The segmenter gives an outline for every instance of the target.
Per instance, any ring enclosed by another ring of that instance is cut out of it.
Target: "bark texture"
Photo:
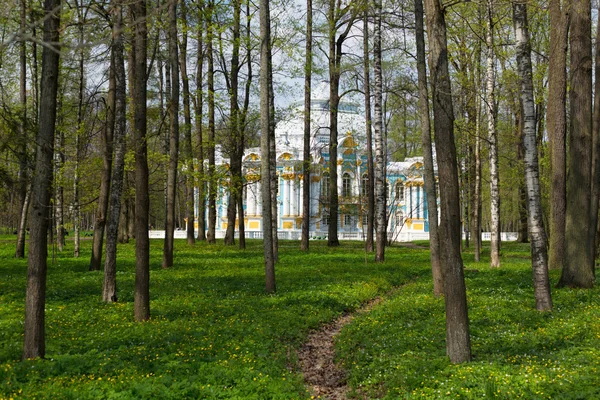
[[[305,59],[304,94],[304,121],[303,144],[303,166],[302,171],[303,183],[302,202],[303,206],[302,211],[302,230],[300,247],[302,251],[309,251],[310,214],[311,158],[311,90],[312,68],[312,31],[313,27],[312,4],[312,0],[307,0],[306,36]]]
[[[266,282],[265,286],[267,293],[274,293],[276,290],[275,275],[275,262],[273,252],[273,241],[271,196],[270,135],[269,135],[271,119],[271,107],[269,83],[270,49],[270,23],[269,0],[260,0],[260,57],[261,61],[260,76],[260,110],[261,138],[261,183],[262,205],[264,261]]]
[[[443,294],[443,285],[441,269],[438,226],[437,197],[434,170],[431,135],[430,125],[429,102],[429,97],[427,83],[427,79],[423,17],[424,12],[422,0],[415,0],[414,4],[415,8],[415,22],[417,54],[417,64],[419,95],[419,108],[421,127],[421,136],[423,148],[424,174],[424,182],[427,201],[430,241],[430,254],[435,297]]]
[[[374,122],[375,158],[375,191],[376,237],[375,243],[376,247],[375,262],[383,262],[385,258],[386,230],[387,230],[386,207],[386,196],[385,161],[385,149],[383,133],[383,116],[382,112],[383,98],[382,59],[381,39],[381,1],[375,0],[375,6],[374,29],[374,47],[373,51],[374,61]]]
[[[24,338],[23,359],[45,357],[45,315],[47,264],[47,234],[49,225],[50,195],[50,190],[52,183],[52,159],[54,152],[54,140],[57,109],[57,96],[58,88],[60,47],[59,43],[60,9],[61,4],[60,0],[46,0],[44,4],[44,13],[46,17],[44,23],[44,46],[42,56],[42,68],[39,127],[36,139],[36,161],[32,187],[32,208],[30,226],[30,241],[28,255],[27,285],[25,303]]]
[[[569,89],[570,121],[570,136],[568,166],[566,224],[565,238],[566,242],[565,262],[558,286],[589,288],[594,286],[593,261],[590,248],[594,244],[589,242],[591,186],[592,109],[592,63],[591,22],[591,5],[589,0],[573,0],[571,4],[570,67],[571,72]]]
[[[551,181],[549,229],[550,238],[549,245],[549,269],[563,269],[565,252],[566,178],[566,100],[567,78],[566,66],[568,42],[569,18],[565,10],[566,4],[561,6],[562,0],[549,0],[550,30],[550,45],[548,75],[548,97],[547,120],[551,168]]]
[[[547,259],[546,235],[543,220],[539,174],[536,134],[536,115],[532,74],[531,49],[528,28],[527,7],[525,3],[513,3],[513,16],[516,44],[517,67],[521,83],[520,95],[523,119],[523,126],[525,157],[525,178],[527,190],[528,218],[528,228],[531,238],[531,248],[534,289],[537,311],[552,311],[552,304]]]
[[[103,302],[116,302],[118,298],[116,277],[117,259],[117,247],[119,222],[123,189],[125,157],[126,114],[126,80],[124,56],[124,40],[122,32],[123,8],[123,0],[116,0],[111,11],[113,15],[113,36],[114,40],[112,48],[113,55],[112,60],[115,79],[115,128],[113,140],[114,146],[114,165],[112,171],[110,196],[106,228],[106,241],[103,292]]]
[[[134,134],[135,174],[135,227],[136,271],[134,295],[134,316],[137,321],[144,321],[150,319],[150,308],[149,285],[150,278],[149,261],[149,238],[148,234],[149,210],[148,170],[146,137],[147,129],[146,108],[147,92],[146,88],[147,54],[147,35],[146,0],[137,0],[131,4],[134,24],[134,85],[133,92],[134,124],[133,128]]]
[[[448,64],[448,53],[445,16],[440,3],[436,0],[425,0],[430,54],[430,72],[432,89],[435,142],[439,173],[441,213],[440,230],[440,245],[446,316],[446,344],[447,354],[452,364],[471,361],[471,351],[468,314],[463,266],[460,250],[461,246],[461,230],[457,163],[454,136],[454,119],[451,87]]]

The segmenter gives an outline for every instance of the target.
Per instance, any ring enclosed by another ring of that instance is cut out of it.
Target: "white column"
[[[298,187],[299,183],[296,179],[292,179],[290,183],[291,183],[291,192],[292,194],[291,199],[292,197],[291,211],[292,215],[297,216],[299,207],[298,208],[299,203],[298,194]]]
[[[255,209],[256,215],[262,215],[262,211],[261,190],[261,185],[260,181],[259,181],[255,183],[255,192],[254,197]]]
[[[289,215],[289,205],[290,201],[289,196],[289,180],[285,178],[283,180],[283,216],[285,216]]]

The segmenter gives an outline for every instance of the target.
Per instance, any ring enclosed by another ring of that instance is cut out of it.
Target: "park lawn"
[[[276,266],[277,295],[265,295],[262,242],[250,241],[247,250],[201,243],[189,247],[182,239],[176,241],[174,268],[161,270],[162,241],[151,241],[151,320],[142,324],[133,321],[134,265],[134,244],[120,245],[118,269],[119,303],[105,305],[101,300],[102,272],[88,272],[91,241],[82,241],[81,258],[72,258],[72,240],[61,254],[51,248],[47,288],[46,321],[46,359],[21,362],[26,271],[26,260],[14,260],[14,237],[3,236],[0,241],[0,398],[93,399],[101,398],[122,399],[179,399],[184,398],[295,399],[310,398],[298,369],[296,353],[310,330],[376,296],[415,279],[430,276],[427,250],[399,248],[391,249],[384,264],[374,264],[372,255],[366,258],[361,243],[343,242],[339,248],[328,249],[325,241],[312,241],[310,254],[300,253],[297,242],[280,242],[280,263]]]
[[[481,262],[475,263],[471,252],[464,253],[465,271],[474,362],[452,366],[445,355],[444,302],[431,296],[432,284],[425,278],[405,285],[394,297],[368,314],[359,316],[343,330],[337,341],[338,358],[349,372],[349,382],[355,391],[371,398],[479,399],[484,398],[513,399],[600,399],[600,289],[587,290],[555,289],[561,272],[551,271],[554,311],[550,313],[536,312],[528,244],[504,243],[501,269],[489,269],[489,257],[483,257]],[[487,246],[484,256],[490,255]]]

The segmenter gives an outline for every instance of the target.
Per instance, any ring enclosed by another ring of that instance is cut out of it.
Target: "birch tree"
[[[497,115],[495,93],[495,69],[494,65],[493,0],[488,0],[487,30],[486,34],[487,56],[486,76],[487,86],[486,99],[488,123],[489,156],[490,178],[490,226],[491,238],[490,247],[491,267],[494,268],[500,267],[500,204],[499,181],[498,144],[498,140],[496,128],[496,119]]]
[[[541,195],[537,149],[536,121],[532,74],[531,51],[528,26],[527,9],[526,3],[516,2],[513,5],[513,17],[516,45],[517,66],[520,80],[520,97],[522,110],[525,157],[525,178],[527,190],[528,218],[528,229],[531,240],[531,247],[533,278],[536,305],[536,309],[540,311],[552,311],[552,303],[548,270],[546,240],[541,202]]]
[[[374,47],[373,51],[374,61],[374,75],[375,81],[374,92],[374,130],[375,152],[375,187],[376,231],[376,251],[375,260],[378,262],[383,262],[385,257],[385,248],[387,224],[386,215],[386,199],[385,158],[384,154],[385,150],[383,132],[383,122],[382,107],[383,99],[382,64],[381,66],[382,55],[381,42],[382,44],[381,31],[381,14],[382,10],[380,0],[375,0],[374,33]]]

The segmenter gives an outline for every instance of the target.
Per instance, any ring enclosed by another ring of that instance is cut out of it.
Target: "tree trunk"
[[[195,244],[194,188],[194,167],[192,137],[192,128],[190,104],[190,98],[189,77],[187,71],[187,56],[188,34],[187,4],[182,1],[181,8],[182,19],[184,26],[182,33],[182,41],[180,47],[180,59],[181,75],[183,90],[184,135],[184,155],[186,162],[187,173],[186,174],[186,197],[187,243],[191,245]]]
[[[123,187],[126,146],[125,141],[127,119],[126,112],[126,81],[124,57],[124,40],[122,32],[123,0],[115,0],[115,4],[112,10],[113,26],[113,36],[114,40],[112,48],[112,68],[115,78],[115,129],[113,138],[114,150],[114,166],[112,170],[111,186],[106,228],[106,241],[103,292],[103,302],[116,302],[118,298],[117,292],[116,271],[117,244]],[[122,224],[127,225],[125,220]]]
[[[59,55],[60,0],[46,0],[44,4],[44,12],[46,17],[44,21],[44,35],[43,40],[45,44],[42,55],[42,68],[39,128],[36,140],[36,150],[37,154],[32,187],[32,209],[30,225],[30,242],[28,252],[28,261],[27,284],[25,303],[24,336],[24,343],[22,359],[45,357],[45,306],[47,267],[47,236],[49,224],[50,197],[50,190],[52,183],[52,163],[57,107],[57,100],[59,69]]]
[[[270,23],[269,0],[260,0],[260,38],[261,42],[260,49],[261,54],[260,83],[260,108],[261,138],[261,181],[262,203],[263,243],[266,283],[266,289],[267,293],[274,293],[276,289],[272,234],[271,207],[271,201],[270,144],[270,135],[269,135],[271,119],[270,113],[271,109],[270,102],[269,76],[270,54]]]
[[[534,289],[536,301],[536,310],[541,311],[552,311],[552,305],[547,260],[546,235],[543,220],[541,201],[541,193],[539,181],[539,169],[537,152],[535,106],[534,102],[530,43],[529,38],[527,14],[527,7],[525,3],[513,3],[513,17],[515,33],[517,66],[521,83],[520,95],[523,118],[523,125],[525,156],[525,177],[527,189],[528,209],[528,227],[531,234],[531,248]]]
[[[306,34],[305,38],[306,42],[305,55],[304,98],[304,119],[303,152],[303,190],[302,231],[300,247],[302,251],[309,251],[309,238],[311,210],[310,204],[311,170],[312,157],[311,156],[311,87],[313,55],[312,54],[312,32],[313,26],[312,17],[312,0],[307,0]]]
[[[64,153],[64,133],[59,128],[56,137],[56,145],[54,159],[54,165],[55,171],[54,175],[56,180],[54,205],[55,215],[54,214],[56,233],[56,242],[58,251],[62,252],[64,248],[65,242],[64,213],[64,199],[63,176],[63,169],[65,160]]]
[[[381,4],[380,0],[375,0],[375,7],[374,32],[374,76],[375,80],[374,93],[374,130],[375,152],[375,203],[376,225],[376,249],[375,262],[383,262],[385,257],[386,232],[387,228],[386,213],[386,181],[384,173],[385,157],[384,155],[385,149],[383,138],[383,124],[382,107],[383,97],[382,93],[383,87],[382,77],[381,34]]]
[[[242,172],[243,143],[240,111],[238,102],[239,84],[239,68],[240,36],[241,0],[235,0],[233,6],[234,10],[233,15],[233,37],[231,63],[230,77],[229,81],[230,111],[230,136],[229,141],[230,165],[230,170],[229,201],[227,209],[227,227],[224,242],[225,245],[233,245],[234,243],[238,197],[243,189]]]
[[[94,224],[92,251],[89,269],[91,271],[100,270],[101,266],[103,245],[109,200],[110,192],[110,182],[112,171],[113,141],[115,126],[116,88],[116,84],[114,52],[111,47],[111,64],[109,68],[109,82],[106,125],[102,133],[101,140],[102,152],[104,156],[101,174],[100,189]],[[116,41],[116,34],[121,35],[113,31],[113,37]]]
[[[591,266],[593,275],[595,276],[595,265],[596,247],[598,224],[598,214],[600,198],[600,82],[597,78],[594,83],[594,98],[592,128],[592,172],[590,214],[589,238]],[[595,52],[595,77],[600,76],[600,50],[598,46],[600,45],[600,25],[597,25],[596,43]]]
[[[591,5],[589,0],[572,0],[570,10],[571,24],[570,47],[570,105],[570,136],[568,166],[566,224],[566,258],[559,283],[560,287],[590,288],[594,286],[593,261],[590,249],[594,244],[589,242],[591,186],[592,109],[592,76]]]
[[[209,130],[208,139],[208,172],[207,176],[208,180],[208,226],[207,241],[210,243],[216,243],[216,201],[217,187],[215,165],[215,98],[214,75],[213,38],[213,23],[214,1],[209,0],[209,10],[207,13],[207,45],[208,67],[208,126]]]
[[[24,258],[25,252],[25,233],[29,202],[26,198],[29,196],[28,169],[28,161],[27,148],[28,140],[27,123],[28,119],[27,100],[27,70],[26,41],[23,36],[19,45],[20,57],[19,61],[20,67],[20,82],[19,89],[20,95],[21,117],[19,128],[18,158],[19,162],[19,205],[21,210],[18,224],[17,237],[17,242],[15,254],[15,258]],[[20,29],[22,33],[26,32],[27,26],[27,5],[26,0],[20,0]]]
[[[566,62],[568,43],[569,17],[561,5],[562,0],[549,0],[550,28],[550,45],[548,75],[548,95],[547,120],[550,155],[551,173],[550,218],[549,269],[562,269],[565,261],[566,187],[566,99],[567,80]]]
[[[496,119],[497,113],[495,95],[494,47],[493,24],[493,10],[492,1],[488,0],[488,15],[486,41],[487,47],[487,68],[486,72],[487,88],[486,98],[488,122],[489,155],[490,163],[490,228],[491,236],[490,249],[491,267],[496,268],[500,267],[500,204],[499,181],[498,158],[498,141],[496,127]]]
[[[421,127],[421,136],[423,148],[424,174],[424,180],[427,202],[429,226],[430,246],[430,254],[434,289],[434,295],[437,297],[443,294],[443,283],[441,271],[438,224],[437,198],[434,169],[431,137],[430,124],[429,97],[427,83],[427,77],[425,53],[425,43],[423,21],[423,5],[422,0],[415,0],[415,20],[417,55],[418,87],[419,87],[419,108]]]
[[[170,124],[169,135],[169,159],[167,177],[167,194],[165,234],[163,253],[162,268],[168,268],[173,266],[174,238],[175,222],[175,206],[176,202],[177,186],[179,143],[179,99],[180,95],[179,86],[179,64],[177,30],[177,6],[178,0],[169,0],[168,12],[169,18],[168,41],[169,62],[171,71],[171,91],[169,101],[169,120]]]
[[[147,126],[146,109],[147,91],[146,87],[147,53],[147,35],[146,0],[136,0],[132,5],[132,10],[134,25],[134,94],[132,103],[134,110],[134,124],[133,128],[135,147],[135,206],[136,270],[134,297],[134,316],[137,321],[149,320],[150,314],[149,280],[150,276],[149,263],[149,244],[148,227],[149,205],[147,147],[146,138]]]
[[[74,235],[74,257],[78,259],[80,251],[80,217],[79,178],[80,148],[80,138],[84,129],[84,123],[83,119],[84,107],[85,74],[84,63],[85,54],[83,45],[84,41],[84,34],[83,27],[86,22],[84,17],[81,13],[81,7],[77,7],[79,12],[78,19],[80,56],[79,61],[79,76],[78,99],[77,126],[77,130],[75,134],[75,159],[73,177],[73,213]]]
[[[369,50],[368,27],[368,10],[365,10],[364,21],[364,80],[365,108],[367,159],[367,175],[368,179],[367,184],[367,226],[366,251],[371,253],[374,249],[374,237],[375,211],[375,177],[372,130],[370,82]]]
[[[466,362],[471,360],[471,352],[467,303],[462,260],[460,250],[461,243],[459,194],[456,151],[454,139],[454,118],[448,62],[448,54],[445,17],[440,3],[435,0],[425,0],[430,54],[430,71],[433,99],[434,131],[439,175],[441,215],[440,230],[440,257],[444,287],[446,318],[446,343],[447,353],[452,363]]]
[[[206,179],[204,165],[203,111],[203,63],[204,59],[203,36],[204,32],[202,18],[198,24],[198,42],[196,78],[195,116],[196,130],[196,139],[198,148],[197,152],[198,164],[198,240],[202,241],[206,241]],[[203,13],[205,4],[201,1],[199,5],[199,12]]]

